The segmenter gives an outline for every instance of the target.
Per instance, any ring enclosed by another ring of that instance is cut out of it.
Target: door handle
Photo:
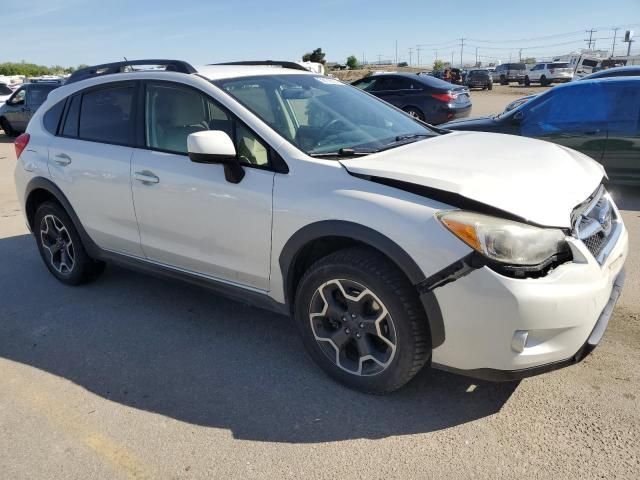
[[[23,107],[22,109],[21,107],[21,112],[29,112],[32,110],[29,108]]]
[[[55,155],[54,160],[57,164],[61,166],[65,166],[69,165],[72,161],[72,160],[68,155],[64,153],[60,153],[60,154]]]
[[[134,177],[136,180],[141,182],[145,184],[155,184],[159,183],[159,177],[158,177],[152,173],[147,171],[142,171],[140,172],[136,172],[134,173]]]

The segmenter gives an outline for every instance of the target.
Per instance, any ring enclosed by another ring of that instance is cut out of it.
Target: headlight
[[[565,252],[569,249],[564,234],[561,230],[540,228],[517,222],[481,214],[464,211],[449,211],[437,213],[437,217],[449,231],[472,248],[491,260],[506,264],[522,266],[540,265],[555,255]]]

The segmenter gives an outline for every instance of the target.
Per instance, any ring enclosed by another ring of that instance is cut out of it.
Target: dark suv
[[[485,89],[492,90],[493,84],[492,76],[488,70],[484,69],[475,69],[469,71],[465,79],[465,84],[470,88],[480,88]]]
[[[432,124],[438,124],[454,119],[468,116],[472,106],[468,87],[458,86],[430,76],[404,73],[387,74],[383,73],[363,78],[351,84],[403,110],[413,116]]]
[[[513,82],[523,83],[526,72],[526,65],[523,63],[507,63],[498,65],[493,73],[493,81],[498,81],[502,85],[506,85]]]
[[[13,93],[0,108],[0,128],[9,136],[14,136],[25,131],[28,123],[37,109],[46,99],[50,91],[60,86],[60,82],[39,82],[37,83],[28,83],[23,85]]]

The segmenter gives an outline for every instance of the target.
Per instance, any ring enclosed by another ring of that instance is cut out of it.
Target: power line
[[[617,32],[619,29],[619,27],[615,27],[613,28],[614,34],[612,46],[611,56],[613,57],[615,54],[615,46],[616,42]]]
[[[502,40],[485,40],[473,38],[466,38],[473,42],[498,44],[527,42],[541,40],[579,35],[584,33],[584,29],[579,31],[567,32],[543,36],[525,38]],[[634,24],[620,25],[617,27],[621,29],[640,26],[639,22]],[[598,29],[605,30],[612,27],[604,26],[597,27],[593,27],[594,31]]]

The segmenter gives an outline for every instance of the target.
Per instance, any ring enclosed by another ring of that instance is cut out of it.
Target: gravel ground
[[[579,365],[516,383],[496,384],[475,381],[442,372],[425,370],[402,391],[381,398],[350,392],[328,379],[307,359],[289,319],[229,301],[193,287],[157,279],[111,267],[97,283],[79,288],[63,287],[47,273],[26,230],[15,197],[12,176],[15,159],[12,146],[0,134],[0,253],[3,258],[0,279],[0,473],[6,479],[221,478],[253,479],[276,478],[457,478],[637,478],[640,470],[640,348],[640,245],[640,194],[631,188],[614,192],[622,207],[632,241],[627,286],[600,347]],[[508,86],[494,92],[473,92],[474,115],[499,111],[514,95]]]

